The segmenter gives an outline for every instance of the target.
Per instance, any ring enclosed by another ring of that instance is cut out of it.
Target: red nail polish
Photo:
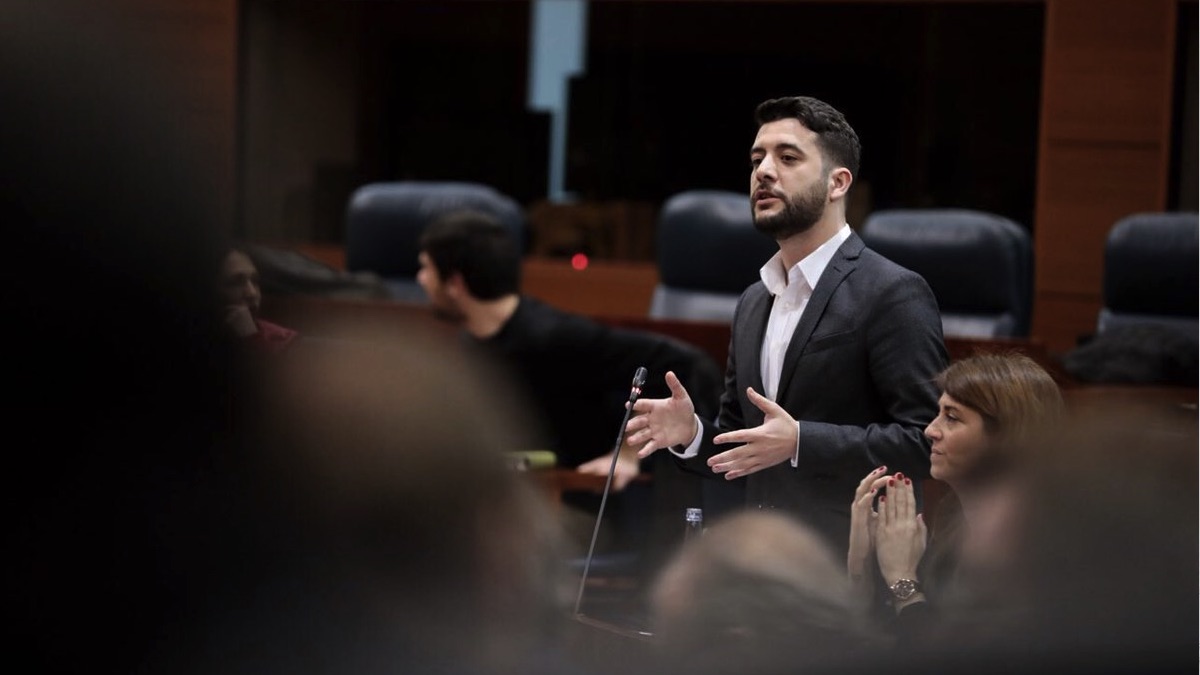
[[[893,487],[895,484],[895,480],[893,479],[889,479],[888,484],[889,487]]]
[[[903,479],[904,477],[904,476],[901,472],[897,472],[896,477],[898,479]]]
[[[886,501],[886,495],[881,495],[879,499],[879,500],[881,503]]]
[[[906,485],[911,485],[911,480],[907,478],[904,481]]]

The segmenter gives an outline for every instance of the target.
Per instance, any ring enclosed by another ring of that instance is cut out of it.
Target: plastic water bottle
[[[701,508],[690,507],[685,510],[685,527],[684,540],[687,541],[701,535],[703,531],[703,512]]]

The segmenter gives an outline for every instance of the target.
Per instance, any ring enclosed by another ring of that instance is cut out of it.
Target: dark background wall
[[[695,188],[745,189],[753,105],[767,97],[807,93],[827,100],[845,112],[864,140],[865,154],[859,185],[860,210],[899,205],[971,206],[1005,214],[1028,226],[1032,218],[1044,12],[1040,3],[601,2],[590,2],[585,73],[571,80],[566,188],[582,200],[634,200],[656,205],[677,191]],[[247,232],[335,241],[342,237],[339,207],[354,185],[372,180],[457,179],[490,183],[528,206],[545,197],[549,125],[546,114],[526,110],[530,3],[523,2],[357,2],[245,0],[243,38],[247,168],[242,226]],[[332,107],[340,112],[298,126],[291,138],[282,138],[281,119]]]
[[[600,3],[593,4],[588,73],[573,83],[570,186],[580,194],[600,198],[636,198],[658,201],[675,192],[696,187],[746,190],[748,148],[754,136],[753,106],[765,98],[802,93],[824,99],[845,113],[864,141],[864,160],[857,186],[869,188],[870,207],[941,205],[974,207],[1000,212],[1026,224],[1031,221],[1041,64],[1042,8],[1035,4],[1000,3],[938,4],[779,3]]]

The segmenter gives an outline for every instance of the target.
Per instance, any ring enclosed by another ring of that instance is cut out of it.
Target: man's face
[[[431,309],[436,317],[455,323],[462,323],[465,319],[465,315],[449,292],[432,259],[426,252],[421,252],[418,257],[420,266],[416,278],[418,282],[428,297]]]
[[[249,257],[240,251],[235,250],[228,254],[224,262],[221,279],[221,290],[224,301],[227,306],[245,306],[253,317],[258,317],[261,305],[261,292],[258,272],[254,264]]]
[[[817,135],[792,117],[767,123],[760,127],[750,154],[752,168],[750,190],[753,220],[758,230],[779,240],[807,231],[822,218],[829,197],[828,172],[824,171],[823,162],[817,143]]]

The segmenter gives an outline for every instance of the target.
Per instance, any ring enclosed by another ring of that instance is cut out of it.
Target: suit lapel
[[[852,232],[849,237],[839,248],[823,272],[806,306],[794,332],[785,355],[779,386],[777,399],[788,389],[799,359],[806,347],[835,290],[856,267],[859,255],[864,247],[862,240]]]

